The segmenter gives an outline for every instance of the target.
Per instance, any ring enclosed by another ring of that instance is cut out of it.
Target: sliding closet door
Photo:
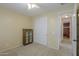
[[[34,36],[35,42],[37,42],[44,45],[47,45],[47,17],[39,17],[35,19],[34,26]]]

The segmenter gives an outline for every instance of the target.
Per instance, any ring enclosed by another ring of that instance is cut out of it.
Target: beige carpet
[[[61,43],[68,44],[72,44],[72,40],[69,39],[71,38],[68,38],[64,37],[62,41],[61,42]]]
[[[70,51],[72,50],[68,50],[68,49],[61,46],[60,49],[61,50],[55,50],[44,46],[40,44],[34,43],[32,44],[28,44],[30,45],[20,47],[10,50],[0,53],[1,56],[71,56],[71,52]]]

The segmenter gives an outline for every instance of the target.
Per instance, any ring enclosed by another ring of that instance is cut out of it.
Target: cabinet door
[[[33,32],[31,30],[29,33],[29,42],[31,43],[33,40]]]
[[[29,41],[29,37],[28,33],[30,32],[26,32],[26,36],[25,41],[26,39],[26,44],[30,43],[29,42],[28,39]]]

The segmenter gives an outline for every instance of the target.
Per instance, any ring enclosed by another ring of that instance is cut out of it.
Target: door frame
[[[72,35],[73,40],[72,43],[74,43],[73,46],[73,56],[77,56],[77,3],[74,4],[73,15],[73,19],[72,23],[74,23],[73,26],[73,32],[72,30],[73,33],[73,37]],[[75,39],[75,43],[74,41]],[[76,45],[76,46],[75,47],[75,45]]]
[[[72,39],[72,16],[69,12],[69,14],[67,13],[69,17],[70,15],[71,19],[69,22],[70,22],[70,31],[69,29],[70,33],[70,35],[69,33],[70,37],[71,42],[72,41],[71,37]],[[62,37],[60,41],[62,40],[63,40],[63,24],[61,16],[62,17],[62,16],[63,15],[65,16],[67,14],[63,14],[61,15],[60,17],[61,23],[61,37]],[[60,43],[61,43],[62,42],[60,42]]]
[[[58,40],[58,48],[60,48],[61,40],[63,38],[61,32],[62,34],[61,29],[62,31],[61,25],[62,27],[61,23],[62,21],[61,20],[61,16],[65,14],[69,14],[72,18],[73,19],[74,19],[73,16],[75,12],[74,13],[72,12],[76,10],[66,10],[68,11],[63,11],[58,13],[58,17],[59,23],[60,24],[59,27],[60,28],[59,31],[60,31],[59,36],[60,36]],[[73,43],[72,34],[74,33],[70,34],[70,38],[72,41],[72,55],[77,55],[75,54],[76,52],[76,50],[74,54],[73,50],[74,46],[73,48]],[[71,27],[73,22],[71,19]],[[77,35],[75,34],[74,34],[75,36]],[[71,31],[72,33],[72,28]]]

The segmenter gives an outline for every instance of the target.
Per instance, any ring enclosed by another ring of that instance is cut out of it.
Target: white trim
[[[58,15],[58,20],[60,20],[60,15],[61,17],[62,13],[64,13],[62,14],[66,13],[70,12],[68,13],[72,12],[71,13],[70,15],[72,16],[72,31],[71,29],[72,33],[72,52],[73,56],[76,56],[77,53],[76,52],[77,48],[76,50],[77,46],[76,48],[76,41],[74,44],[73,41],[74,39],[77,40],[77,26],[76,28],[77,24],[76,26],[77,22],[76,16],[77,8],[77,4],[74,4],[74,8],[72,10],[68,11],[69,10],[62,12],[59,12]],[[60,44],[61,36],[59,41],[58,39],[58,47]],[[61,22],[60,21],[60,23],[61,23]]]
[[[14,46],[7,48],[6,48],[2,50],[0,50],[0,53],[3,53],[5,51],[11,50],[18,47],[23,46],[21,45],[15,45],[17,46],[12,47]]]
[[[72,24],[73,22],[72,27],[73,25],[72,32],[72,41],[73,45],[72,43],[73,52],[72,50],[73,56],[76,56],[77,54],[77,42],[73,42],[73,40],[77,40],[77,15],[76,17],[77,11],[77,4],[74,4],[73,17],[73,19]]]
[[[61,32],[62,34],[61,29],[62,31],[61,27],[62,25],[61,24],[62,20],[61,22],[61,16],[64,15],[70,15],[72,18],[73,13],[71,12],[74,10],[66,10],[68,11],[59,12],[58,15],[58,20],[60,20],[59,23],[60,23],[59,28],[60,26],[60,34],[59,32],[60,36],[59,34],[60,38],[59,36],[60,39],[58,41],[58,49],[60,46],[61,42],[60,42],[63,37],[62,38]],[[70,35],[70,40],[71,38],[71,33]],[[71,29],[71,31],[72,31],[72,30]]]
[[[45,45],[38,42],[33,42],[44,46],[45,46],[45,47],[57,50],[60,50],[58,48],[54,48],[49,46],[50,45]]]

